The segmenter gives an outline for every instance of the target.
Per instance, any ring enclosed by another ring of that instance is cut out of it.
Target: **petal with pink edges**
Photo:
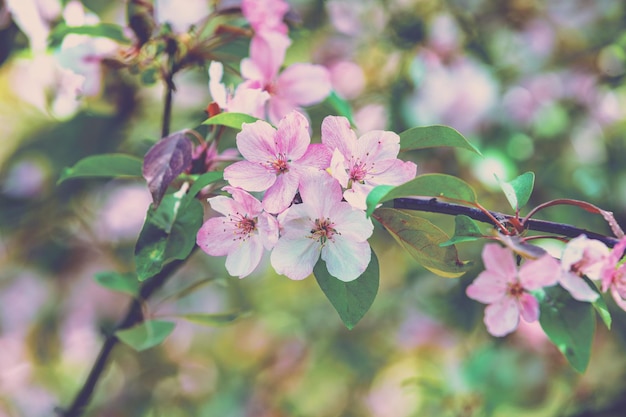
[[[520,313],[521,317],[527,322],[533,322],[539,319],[539,304],[535,298],[531,294],[525,293],[520,296],[518,300],[518,306]]]
[[[262,257],[264,250],[263,246],[260,240],[259,236],[255,236],[242,243],[233,251],[228,254],[225,265],[230,275],[243,278],[251,273],[258,265]]]
[[[286,173],[275,176],[276,179],[273,185],[268,188],[263,198],[262,204],[265,211],[270,213],[277,214],[287,209],[292,202],[297,192],[299,181],[299,177],[296,172],[286,172]]]
[[[277,273],[284,275],[293,280],[301,280],[307,277],[311,274],[320,254],[320,246],[317,241],[305,237],[298,239],[289,239],[281,237],[274,248],[271,255],[271,264]]]
[[[357,279],[365,270],[369,264],[371,257],[371,250],[368,242],[356,242],[348,239],[341,235],[335,235],[334,239],[328,242],[322,247],[321,256],[326,263],[327,271],[333,276],[342,281],[347,282]]]
[[[343,237],[350,240],[359,242],[366,241],[373,234],[373,225],[370,219],[367,218],[364,211],[358,210],[343,202],[339,202],[334,207],[331,214],[331,221],[336,224],[335,228]]]
[[[560,285],[568,291],[574,299],[586,302],[595,302],[600,295],[592,289],[581,277],[576,274],[571,272],[563,271],[559,280]]]
[[[507,281],[499,274],[497,274],[490,270],[485,270],[479,274],[473,282],[466,289],[466,295],[470,298],[485,304],[494,303],[506,296],[507,289]]]
[[[493,243],[484,246],[482,253],[482,258],[486,269],[506,278],[507,281],[511,282],[515,281],[517,273],[517,267],[512,252],[508,249],[497,244]]]
[[[279,152],[285,154],[290,160],[296,160],[302,157],[305,153],[310,143],[309,128],[309,122],[303,115],[295,111],[292,111],[279,121],[275,137],[276,148]]]
[[[199,247],[206,253],[213,256],[222,256],[226,255],[230,252],[238,245],[238,241],[234,238],[236,235],[237,229],[233,223],[229,221],[227,217],[215,217],[207,220],[200,228],[197,233],[196,240]]]
[[[519,311],[515,300],[510,298],[503,298],[498,302],[491,304],[485,308],[484,322],[489,333],[497,337],[502,337],[512,332],[516,329],[519,322]]]
[[[325,170],[330,166],[331,156],[332,155],[328,147],[320,143],[310,144],[307,149],[305,153],[301,158],[296,161],[298,165],[309,167],[316,168],[320,170]]]
[[[519,278],[520,282],[525,289],[534,290],[547,286],[551,286],[556,284],[561,274],[561,264],[556,260],[547,254],[535,260],[527,260],[521,267],[519,273]]]
[[[388,159],[396,159],[400,149],[400,138],[396,133],[388,131],[371,131],[363,135],[357,140],[355,152],[354,156],[361,159],[363,161],[376,161]]]
[[[344,157],[349,159],[353,155],[356,145],[357,137],[353,130],[351,129],[349,121],[345,117],[337,116],[328,116],[323,120],[321,129],[322,143],[329,147],[333,151],[337,148]]]
[[[300,106],[307,106],[321,102],[330,94],[331,89],[330,74],[324,66],[302,63],[297,63],[289,66],[278,76],[276,84],[277,95],[283,97]]]
[[[264,191],[273,185],[276,180],[276,174],[259,164],[246,161],[239,161],[225,168],[224,173],[224,179],[228,181],[232,186],[242,188],[248,191]]]
[[[239,151],[245,159],[251,162],[265,163],[269,160],[272,161],[276,158],[278,151],[275,141],[276,130],[267,122],[259,120],[253,123],[243,123],[241,132],[237,134],[236,139],[237,147]]]

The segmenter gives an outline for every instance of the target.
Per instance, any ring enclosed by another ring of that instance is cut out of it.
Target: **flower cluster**
[[[536,259],[526,260],[518,270],[512,251],[497,244],[486,244],[483,250],[482,257],[486,270],[480,273],[466,291],[468,297],[488,305],[485,310],[484,321],[488,331],[495,336],[503,336],[514,331],[517,327],[520,316],[528,323],[539,319],[539,303],[530,292],[558,284],[569,292],[574,299],[585,302],[595,302],[600,296],[599,290],[591,287],[583,277],[600,282],[602,292],[610,291],[617,305],[626,311],[626,267],[621,262],[626,246],[626,238],[622,238],[612,251],[602,242],[581,235],[569,241],[563,250],[560,262],[547,254]]]
[[[297,281],[310,275],[320,256],[325,261],[329,274],[343,281],[355,280],[364,272],[370,262],[371,252],[367,240],[373,232],[373,225],[365,213],[365,197],[369,189],[379,184],[397,185],[416,177],[416,164],[397,159],[399,148],[399,136],[393,132],[375,131],[367,133],[358,139],[345,118],[331,115],[324,119],[322,127],[322,143],[311,144],[308,119],[299,112],[293,111],[279,121],[277,128],[262,120],[243,125],[236,139],[238,149],[245,159],[228,166],[224,171],[224,178],[231,184],[223,189],[233,197],[219,196],[208,199],[211,207],[224,216],[209,219],[197,233],[197,243],[206,253],[216,256],[227,255],[226,268],[231,275],[242,277],[249,275],[259,263],[265,250],[271,250],[271,264],[277,272]],[[250,192],[262,192],[262,200],[257,200]]]
[[[331,90],[330,74],[325,67],[307,63],[295,63],[280,71],[285,59],[286,52],[291,43],[287,34],[288,29],[282,20],[290,7],[282,0],[242,0],[242,12],[255,33],[250,42],[249,57],[241,61],[241,75],[244,81],[231,93],[222,82],[223,66],[218,62],[212,62],[209,68],[209,88],[214,101],[225,111],[244,113],[263,119],[267,117],[269,121],[275,124],[292,110],[302,111],[301,107],[319,103],[327,97]]]

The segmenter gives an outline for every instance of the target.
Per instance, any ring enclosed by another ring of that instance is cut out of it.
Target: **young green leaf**
[[[161,344],[171,333],[175,327],[175,323],[167,321],[155,320],[147,320],[136,326],[126,329],[118,330],[115,334],[121,341],[137,351],[142,351]]]
[[[598,298],[592,304],[597,313],[600,317],[606,326],[609,330],[611,329],[612,319],[611,315],[604,299],[601,293],[593,281],[586,276],[583,276],[583,278],[588,285],[598,294]]]
[[[454,246],[441,247],[441,243],[448,241],[449,237],[446,233],[427,220],[416,216],[410,211],[387,208],[378,208],[372,216],[383,225],[403,248],[425,268],[440,276],[448,278],[455,278],[464,274],[470,268],[470,263],[459,260],[457,251]]]
[[[111,271],[95,273],[94,277],[95,281],[102,286],[111,290],[125,293],[133,296],[137,296],[139,289],[139,283],[135,274],[133,273],[120,273]]]
[[[207,172],[198,177],[189,190],[187,194],[187,198],[193,198],[206,186],[223,179],[223,171],[210,171],[212,172]]]
[[[509,203],[514,210],[518,210],[525,206],[527,203],[533,190],[535,177],[534,173],[529,171],[508,182],[501,181],[496,175],[497,180]]]
[[[468,150],[482,156],[479,150],[473,145],[460,133],[451,127],[439,125],[432,125],[434,126],[415,127],[400,133],[400,146],[401,151],[406,151],[436,147],[455,147]]]
[[[143,227],[135,247],[135,260],[137,276],[141,282],[159,273],[167,262],[176,259],[185,259],[191,252],[195,244],[196,235],[202,223],[203,217],[203,209],[200,202],[192,198],[185,198],[184,189],[174,194],[166,195],[158,208],[150,207]]]
[[[66,35],[70,34],[87,35],[85,36],[108,38],[123,44],[131,44],[131,40],[124,35],[124,29],[119,25],[108,23],[98,23],[93,25],[81,26],[69,26],[63,23],[56,26],[49,36],[49,42],[53,45],[60,45]]]
[[[475,191],[464,181],[454,176],[443,174],[424,174],[418,176],[412,180],[395,187],[387,185],[378,186],[371,190],[366,199],[367,209],[366,213],[370,216],[378,204],[398,198],[417,196],[426,196],[442,198],[449,200],[471,204],[476,203],[477,199]]]
[[[241,130],[243,123],[253,123],[260,119],[258,119],[249,115],[241,113],[231,113],[227,112],[225,113],[221,113],[209,118],[202,123],[204,125],[219,125],[229,127],[237,130]]]
[[[75,178],[92,178],[96,177],[105,178],[142,178],[142,160],[133,156],[122,154],[103,154],[97,155],[89,156],[80,160],[71,168],[65,168],[56,184],[59,184],[68,179]]]
[[[440,244],[441,247],[451,246],[457,243],[472,241],[479,239],[485,236],[475,221],[466,215],[457,215],[455,218],[455,231],[453,237],[447,241]]]
[[[595,330],[595,317],[593,311],[593,307],[590,303],[577,301],[564,289],[559,286],[545,288],[535,293],[540,305],[540,324],[548,337],[576,370],[584,373],[590,359],[592,342]]]
[[[379,283],[379,267],[378,260],[372,249],[370,263],[362,275],[353,281],[347,282],[342,281],[330,275],[328,272],[324,261],[320,258],[314,268],[313,273],[320,287],[333,306],[348,329],[352,329],[360,320],[370,308],[377,294]]]
[[[336,111],[337,115],[342,116],[347,118],[350,123],[354,126],[354,122],[353,117],[351,105],[344,99],[338,96],[336,92],[332,91],[328,97],[326,98],[326,102],[330,107]]]

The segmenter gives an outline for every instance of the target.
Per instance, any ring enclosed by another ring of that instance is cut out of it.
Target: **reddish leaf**
[[[153,198],[154,206],[157,207],[160,203],[168,187],[175,178],[191,166],[192,160],[192,141],[181,132],[177,132],[160,140],[145,155],[142,172]]]

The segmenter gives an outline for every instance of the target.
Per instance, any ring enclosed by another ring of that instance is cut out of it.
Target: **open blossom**
[[[227,256],[225,265],[229,274],[242,278],[250,274],[258,265],[265,250],[271,250],[278,238],[278,222],[274,217],[264,212],[260,202],[248,193],[240,189],[228,186],[223,189],[231,193],[232,198],[221,196],[213,197],[208,200],[212,208],[225,216],[211,218],[204,223],[197,233],[197,243],[202,250],[211,256]]]
[[[255,32],[273,31],[278,32],[287,35],[288,29],[286,25],[283,21],[285,14],[289,11],[289,6],[284,0],[243,0],[241,4],[242,13],[248,21]]]
[[[223,111],[247,114],[257,118],[264,118],[265,114],[265,105],[270,96],[268,92],[255,88],[249,88],[243,84],[239,85],[234,92],[230,91],[222,82],[223,72],[223,66],[221,62],[216,61],[212,61],[209,67],[209,90],[212,98]]]
[[[613,249],[606,260],[600,274],[603,292],[610,290],[613,297],[617,305],[624,310],[626,310],[626,263],[620,263],[626,248],[626,237],[623,237]]]
[[[320,256],[325,261],[328,273],[342,281],[351,281],[359,277],[366,270],[371,258],[371,250],[367,240],[373,232],[373,223],[365,217],[365,212],[354,208],[342,200],[341,188],[337,182],[323,171],[306,178],[300,189],[303,204],[295,204],[278,217],[281,223],[281,236],[271,254],[271,264],[277,272],[295,280],[301,280],[310,275]]]
[[[520,315],[525,321],[530,322],[536,321],[539,317],[539,305],[537,301],[529,292],[547,286],[555,285],[560,271],[560,264],[549,255],[545,255],[535,260],[527,260],[518,271],[513,253],[508,249],[496,244],[486,244],[483,250],[482,256],[486,270],[480,273],[471,285],[466,290],[468,297],[488,305],[485,309],[484,321],[489,332],[495,336],[503,336],[515,330],[519,322]]]
[[[279,69],[283,65],[285,54],[290,42],[287,36],[278,32],[263,32],[255,35],[251,41],[250,48],[250,57],[241,61],[241,74],[245,80],[239,88],[257,89],[267,92],[270,96],[267,102],[267,112],[270,121],[275,124],[292,110],[298,110],[303,106],[307,106],[319,103],[327,97],[331,90],[331,82],[328,70],[323,66],[305,63],[296,63],[289,66],[279,74]]]
[[[279,213],[285,210],[291,203],[297,192],[299,184],[302,178],[312,172],[325,169],[328,165],[329,157],[327,149],[322,144],[310,144],[310,138],[308,130],[308,120],[298,112],[292,112],[280,121],[276,130],[268,122],[260,121],[250,124],[244,123],[241,131],[236,138],[238,150],[246,160],[237,162],[224,169],[224,178],[233,186],[242,188],[248,191],[263,191],[267,190],[263,198],[263,208],[269,213]]]
[[[346,190],[343,196],[355,208],[366,209],[366,198],[369,192],[377,185],[399,185],[414,178],[416,174],[416,165],[412,162],[406,162],[397,158],[400,149],[399,136],[394,132],[378,130],[369,132],[357,139],[355,132],[350,127],[349,121],[345,117],[333,116],[327,116],[322,123],[322,142],[333,152],[330,167],[331,173]]]
[[[599,297],[598,293],[592,289],[582,277],[582,275],[586,275],[591,279],[599,279],[602,266],[609,255],[609,250],[601,241],[589,239],[584,235],[580,235],[569,242],[564,249],[561,260],[562,272],[559,278],[559,282],[561,286],[569,291],[572,297],[580,301],[584,301],[593,302]]]

